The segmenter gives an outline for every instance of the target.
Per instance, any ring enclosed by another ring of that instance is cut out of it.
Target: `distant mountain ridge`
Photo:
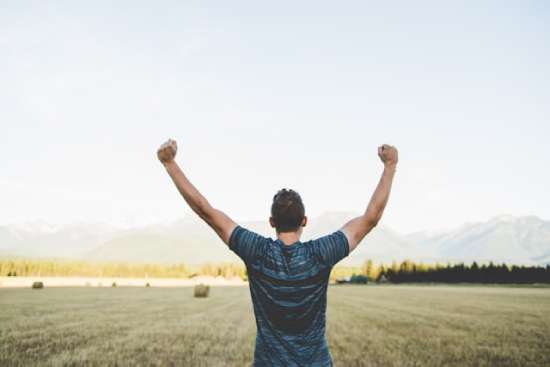
[[[40,258],[67,258],[100,261],[200,264],[210,262],[240,262],[239,258],[222,243],[208,226],[195,216],[190,215],[171,223],[162,223],[121,230],[102,223],[80,223],[63,226],[53,226],[43,222],[31,223],[0,227],[0,257],[14,256]],[[519,217],[499,216],[485,222],[465,224],[455,229],[433,233],[419,232],[403,235],[383,225],[376,227],[351,254],[339,263],[343,265],[361,265],[367,258],[379,262],[401,261],[405,259],[428,262],[505,262],[509,264],[550,264],[550,222],[534,216]],[[306,240],[334,232],[356,214],[346,212],[329,212],[310,220],[302,238]],[[242,226],[274,239],[274,232],[266,221],[241,222]]]

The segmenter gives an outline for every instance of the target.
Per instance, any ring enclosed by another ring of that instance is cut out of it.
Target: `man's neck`
[[[282,241],[285,245],[290,245],[300,240],[300,237],[301,233],[297,232],[281,232],[277,233],[277,238]]]

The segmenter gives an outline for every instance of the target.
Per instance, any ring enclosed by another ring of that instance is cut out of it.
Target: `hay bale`
[[[194,297],[200,298],[204,298],[208,297],[209,293],[209,286],[204,284],[199,284],[194,286]]]
[[[40,289],[44,288],[44,286],[43,282],[39,281],[35,281],[37,282],[33,282],[32,287],[32,289]]]

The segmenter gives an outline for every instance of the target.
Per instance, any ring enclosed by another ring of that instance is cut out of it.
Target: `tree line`
[[[399,263],[395,261],[389,265],[381,263],[376,265],[372,260],[366,260],[361,267],[343,266],[337,266],[333,268],[330,277],[331,283],[340,279],[350,279],[358,283],[363,283],[367,281],[386,281],[394,283],[420,283],[425,282],[448,283],[550,283],[550,264],[545,266],[524,266],[488,263],[479,265],[476,261],[468,265],[463,263],[453,264],[449,263],[445,264],[438,263],[432,264],[416,263],[407,259]],[[247,273],[244,264],[226,263],[214,264],[210,263],[194,266],[190,266],[183,264],[150,264],[108,263],[62,260],[0,259],[0,276],[51,276],[114,277],[157,278],[188,278],[199,275],[212,276],[221,276],[227,278],[238,277],[246,281]]]
[[[244,266],[238,264],[228,263],[212,264],[208,263],[196,266],[188,266],[184,264],[146,264],[124,263],[108,263],[64,260],[50,260],[10,259],[0,259],[0,276],[56,276],[73,277],[77,276],[88,277],[124,277],[147,278],[188,278],[199,275],[220,276],[227,278],[236,277],[246,278],[246,272]]]
[[[226,278],[237,277],[247,281],[247,274],[245,264],[225,263],[207,263],[195,266],[188,266],[184,264],[159,264],[109,263],[65,260],[26,259],[21,258],[17,259],[0,259],[0,276],[33,276],[94,277],[122,277],[145,278],[189,278],[195,276],[221,276]],[[336,267],[331,271],[330,280],[334,282],[337,277],[351,276],[360,272],[360,267]]]
[[[500,264],[489,263],[480,265],[475,261],[469,265],[462,263],[453,264],[449,263],[445,264],[430,264],[416,263],[410,260],[406,260],[400,263],[394,262],[389,266],[382,264],[376,266],[372,260],[367,260],[364,264],[361,270],[363,275],[367,276],[369,280],[383,281],[387,281],[395,283],[406,283],[410,282],[417,283],[429,282],[444,283],[497,283],[501,284],[520,283],[550,283],[550,264],[543,266],[508,265],[504,263]]]

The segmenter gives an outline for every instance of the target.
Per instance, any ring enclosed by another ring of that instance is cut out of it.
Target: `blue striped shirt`
[[[282,241],[264,237],[238,225],[232,232],[229,241],[229,248],[237,254],[246,264],[257,329],[253,366],[333,366],[325,335],[325,320],[327,289],[331,269],[336,263],[349,254],[349,245],[343,232],[339,230],[323,237],[305,242],[298,241],[286,246]]]

